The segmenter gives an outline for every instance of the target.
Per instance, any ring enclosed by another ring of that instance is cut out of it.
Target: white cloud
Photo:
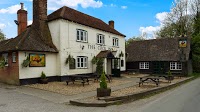
[[[157,13],[155,17],[156,17],[156,22],[160,23],[159,24],[158,26],[154,26],[140,27],[139,30],[140,31],[142,36],[147,39],[149,39],[156,38],[156,34],[155,33],[161,29],[163,25],[164,20],[166,19],[167,15],[169,12],[160,12],[162,13]]]
[[[168,12],[160,12],[162,13],[157,13],[156,15],[156,19],[157,19],[159,23],[163,23],[167,16]]]
[[[33,21],[31,20],[29,20],[28,23],[28,25],[31,25]]]
[[[6,27],[6,25],[2,23],[0,23],[0,29],[2,29]]]
[[[129,7],[125,6],[121,6],[122,9],[127,9]]]
[[[47,1],[49,2],[49,7],[48,5],[49,9],[48,7],[49,10],[54,10],[58,9],[58,7],[64,6],[64,5],[72,8],[76,8],[80,5],[82,8],[86,8],[90,7],[95,8],[99,8],[103,6],[103,2],[102,2],[98,0],[97,1],[95,0],[51,0]]]
[[[17,12],[21,7],[18,3],[17,5],[14,5],[7,8],[0,9],[0,15],[2,13],[3,14],[7,13],[12,14],[16,14]],[[25,9],[26,9],[26,8],[25,7]]]
[[[141,32],[141,36],[146,39],[152,39],[156,38],[156,34],[155,34],[160,28],[160,26],[154,26],[156,27],[152,26],[147,26],[149,27],[140,27],[139,30]]]

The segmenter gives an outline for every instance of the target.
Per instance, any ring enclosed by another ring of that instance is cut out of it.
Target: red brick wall
[[[20,85],[19,80],[19,67],[18,56],[18,52],[16,52],[16,61],[14,64],[12,61],[12,52],[9,52],[8,55],[8,67],[0,68],[0,82],[7,83],[7,84]],[[1,53],[0,56],[2,55]]]

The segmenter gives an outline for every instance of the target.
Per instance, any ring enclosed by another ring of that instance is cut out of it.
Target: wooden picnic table
[[[69,79],[66,80],[67,86],[69,82],[72,82],[74,85],[74,82],[79,81],[83,84],[83,87],[86,82],[89,84],[89,80],[90,76],[86,75],[68,75],[67,78]]]
[[[143,82],[144,83],[152,82],[155,83],[158,87],[160,82],[159,81],[160,77],[154,76],[150,76],[146,77],[137,77],[140,79],[139,84],[139,88],[142,83],[143,86]]]
[[[166,81],[167,79],[170,84],[171,82],[174,78],[174,76],[170,75],[172,76],[168,75],[158,75],[158,77],[162,77],[165,78]]]

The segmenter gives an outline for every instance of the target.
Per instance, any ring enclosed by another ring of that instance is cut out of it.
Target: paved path
[[[116,105],[103,108],[87,107],[78,107],[63,103],[71,99],[78,97],[78,95],[69,96],[65,96],[58,94],[40,90],[23,87],[8,86],[6,85],[0,84],[0,112],[200,112],[200,79],[198,79],[179,87],[174,89],[154,96],[146,99],[144,99],[126,104],[120,105]],[[92,93],[84,94],[89,96],[91,95],[95,95],[96,93]],[[114,89],[118,89],[121,87],[119,86],[116,88],[112,88]],[[129,85],[127,84],[122,86],[130,86],[131,84]]]
[[[68,104],[69,100],[77,99],[81,98],[94,96],[96,95],[96,91],[89,92],[76,95],[69,96],[65,96],[60,94],[50,92],[32,88],[21,86],[11,86],[3,84],[0,84],[0,112],[84,112],[84,111],[88,112],[92,112],[96,111],[96,108],[90,108],[78,107],[70,105]],[[130,79],[133,81],[132,82],[112,88],[113,91],[116,90],[127,87],[135,85],[138,79],[136,78],[134,79]],[[100,112],[102,112],[102,109],[98,108],[97,110]]]

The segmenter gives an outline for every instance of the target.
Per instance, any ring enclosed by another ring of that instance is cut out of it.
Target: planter
[[[104,97],[112,95],[111,94],[111,88],[104,89],[102,88],[97,88],[97,97]]]
[[[40,79],[40,83],[43,84],[48,84],[48,78],[44,78],[46,79]]]

